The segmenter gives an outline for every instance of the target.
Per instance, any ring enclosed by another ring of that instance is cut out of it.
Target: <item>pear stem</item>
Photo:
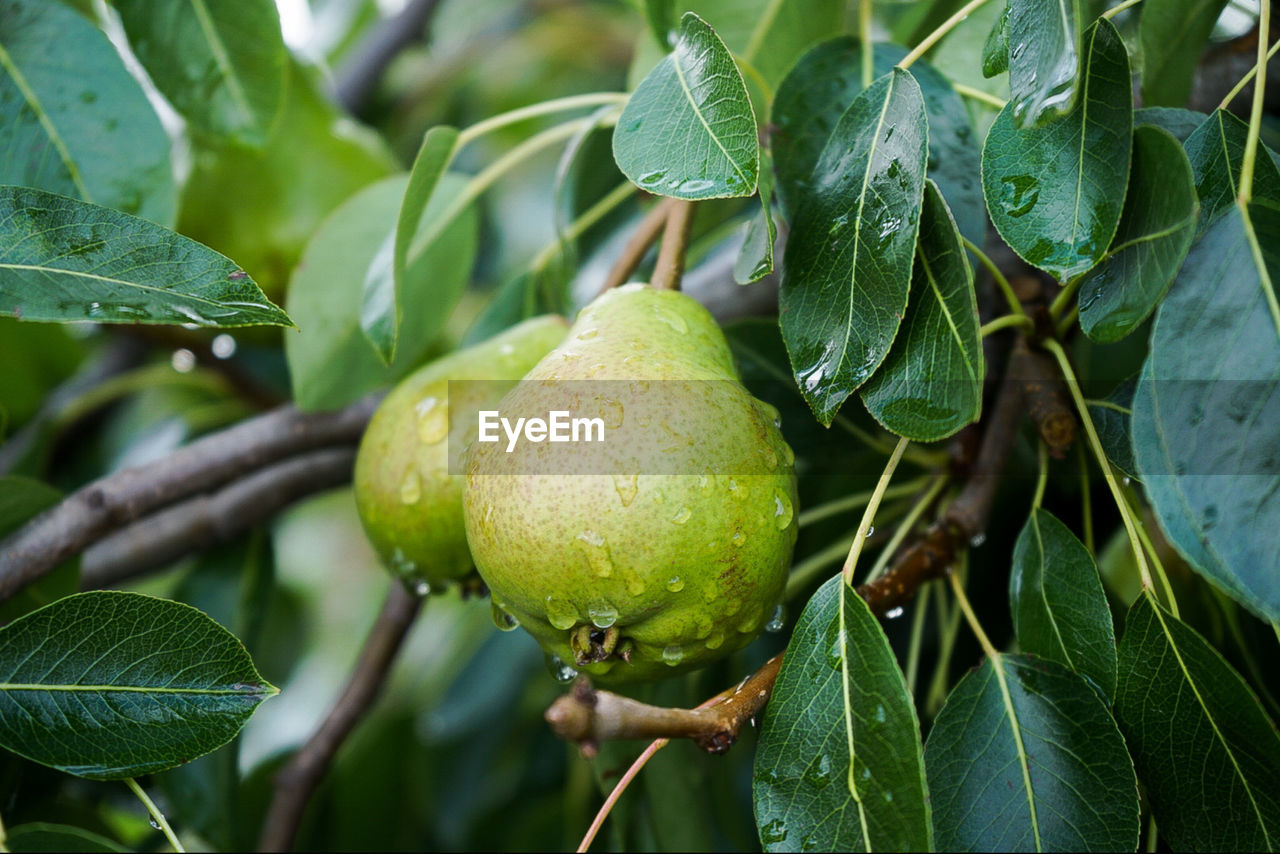
[[[679,290],[681,280],[684,272],[687,252],[691,234],[695,202],[679,200],[673,204],[667,217],[661,246],[651,282],[652,287],[659,290]]]
[[[652,207],[639,224],[611,269],[600,289],[601,294],[608,290],[626,283],[643,261],[649,250],[662,233],[668,217],[677,200],[668,198],[660,201]]]

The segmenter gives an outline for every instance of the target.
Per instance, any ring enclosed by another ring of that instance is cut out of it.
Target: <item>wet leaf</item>
[[[995,24],[989,32],[982,50],[982,72],[984,77],[990,78],[1007,71],[1009,66],[1008,33],[1009,8],[1007,5]]]
[[[740,284],[751,284],[774,271],[774,245],[777,239],[777,231],[772,212],[773,178],[766,159],[766,164],[761,171],[759,181],[759,196],[762,209],[749,220],[745,229],[743,245],[735,261],[733,273],[735,280]]]
[[[1081,49],[1081,16],[1077,0],[1009,0],[1005,33],[1010,92],[1010,108],[1014,126],[1025,129],[1045,125],[1069,113],[1076,104],[1081,78],[1081,56],[1088,51]],[[987,69],[984,49],[984,75]]]
[[[1201,214],[1196,236],[1200,237],[1221,217],[1234,207],[1239,193],[1239,179],[1247,132],[1247,124],[1234,115],[1219,109],[1208,117],[1186,140],[1184,144],[1192,169],[1196,190],[1200,200]],[[1267,199],[1280,205],[1280,169],[1269,157],[1256,157],[1252,193],[1254,199]]]

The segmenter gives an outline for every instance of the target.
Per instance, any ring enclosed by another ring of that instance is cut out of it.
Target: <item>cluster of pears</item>
[[[633,284],[607,292],[584,309],[566,334],[563,319],[546,317],[528,321],[491,340],[434,362],[407,378],[380,406],[360,448],[355,481],[358,508],[370,538],[388,566],[412,583],[432,585],[466,577],[473,565],[492,595],[495,618],[503,628],[524,627],[554,659],[612,683],[656,678],[703,665],[751,642],[771,619],[780,600],[797,532],[794,457],[779,431],[776,410],[753,397],[739,381],[726,339],[706,309],[684,294]],[[603,429],[579,444],[477,442],[477,413],[486,408],[509,418],[560,411],[596,416]],[[447,386],[450,379],[487,379],[495,382]]]

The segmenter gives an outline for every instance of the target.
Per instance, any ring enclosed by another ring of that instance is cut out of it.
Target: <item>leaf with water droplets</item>
[[[1011,115],[1016,126],[1025,129],[1048,124],[1069,113],[1075,105],[1080,84],[1081,27],[1078,0],[1009,0],[1006,33]]]
[[[680,34],[673,50],[640,84],[628,102],[614,130],[613,153],[620,170],[640,188],[655,194],[690,200],[746,196],[756,192],[759,167],[759,149],[754,112],[743,79],[726,47],[714,30],[695,14],[689,13],[682,18]]]
[[[1108,251],[1094,268],[1084,275],[1079,284],[1079,318],[1082,329],[1093,340],[1106,343],[1122,339],[1148,317],[1171,284],[1186,255],[1195,233],[1199,207],[1190,165],[1180,143],[1166,131],[1151,125],[1135,128],[1128,192],[1119,225]]]
[[[982,73],[985,78],[990,78],[1008,70],[1009,64],[1008,31],[1009,7],[1007,5],[989,32],[982,49]]]
[[[1202,211],[1195,237],[1200,238],[1211,225],[1235,206],[1239,191],[1239,180],[1248,129],[1247,124],[1239,118],[1223,110],[1217,110],[1186,138],[1185,145]],[[1280,206],[1280,171],[1271,157],[1256,158],[1252,189],[1252,199],[1266,199]]]
[[[26,320],[65,322],[87,320],[104,323],[196,324],[202,326],[293,325],[287,315],[269,301],[253,281],[229,259],[200,244],[146,220],[67,197],[25,187],[0,187],[0,315],[11,315]]]
[[[862,388],[862,398],[868,410],[881,424],[896,434],[918,441],[935,441],[951,435],[979,417],[982,400],[983,359],[972,270],[962,247],[956,225],[935,183],[926,181],[912,287],[903,327],[883,365]]]
[[[762,208],[748,223],[745,229],[744,240],[733,269],[734,280],[743,285],[755,282],[774,271],[774,245],[778,236],[772,210],[773,181],[772,172],[766,156],[759,178],[759,197]]]
[[[240,641],[205,614],[185,604],[135,593],[101,591],[71,595],[0,628],[0,745],[31,760],[91,779],[118,779],[168,769],[214,750],[235,736],[259,704],[277,691],[261,678]]]
[[[1139,798],[1134,770],[1119,729],[1104,703],[1084,679],[1058,663],[1033,656],[999,654],[959,680],[935,720],[925,747],[925,759],[936,824],[938,851],[1134,851],[1139,833]]]
[[[793,201],[792,229],[783,261],[780,300],[780,323],[797,383],[819,421],[829,426],[843,402],[870,377],[887,355],[901,323],[910,287],[927,158],[927,123],[922,91],[908,70],[894,69],[857,96],[837,122],[817,161],[804,195]]]
[[[837,575],[824,584],[808,603],[795,628],[765,716],[755,760],[753,796],[761,841],[766,851],[828,850],[933,850],[933,830],[924,776],[918,720],[906,683],[883,630],[862,599]]]
[[[1007,244],[1025,260],[1063,281],[1092,268],[1109,247],[1120,219],[1128,178],[1132,137],[1132,101],[1127,52],[1112,23],[1101,18],[1085,35],[1084,93],[1070,113],[1043,127],[1018,128],[1011,104],[1005,106],[992,125],[983,150],[982,171],[984,194],[991,220]]]
[[[1185,105],[1192,90],[1193,78],[1216,21],[1228,0],[1145,0],[1141,7],[1138,28],[1138,41],[1142,57],[1142,100],[1146,105],[1180,107]]]
[[[1280,210],[1261,201],[1245,209],[1232,205],[1191,249],[1174,284],[1157,311],[1148,354],[1134,398],[1131,425],[1135,461],[1151,505],[1168,539],[1194,568],[1250,610],[1268,620],[1280,619],[1280,550],[1275,549],[1275,532],[1280,529],[1280,432],[1273,428],[1280,423],[1280,310],[1276,303],[1275,279],[1280,272]]]
[[[121,210],[166,226],[173,224],[177,203],[168,136],[144,93],[102,31],[63,3],[0,0],[0,171],[0,184],[30,186]]]

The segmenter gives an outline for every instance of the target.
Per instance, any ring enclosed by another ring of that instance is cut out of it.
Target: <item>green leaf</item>
[[[1025,129],[1046,125],[1071,112],[1076,103],[1081,80],[1081,18],[1077,0],[1009,0],[1006,30],[1010,93],[1010,109],[1014,127]]]
[[[1127,739],[1162,839],[1175,850],[1210,851],[1274,851],[1280,838],[1280,738],[1250,687],[1200,635],[1165,611],[1147,592],[1138,598],[1128,615],[1119,648],[1119,680],[1115,705],[1116,716]]]
[[[909,72],[895,68],[857,96],[836,125],[813,170],[808,190],[795,203],[792,227],[783,264],[780,299],[781,325],[797,382],[819,421],[828,426],[843,402],[872,374],[888,353],[905,312],[912,271],[927,156],[927,122],[921,89]]]
[[[1135,477],[1138,471],[1133,455],[1130,426],[1133,399],[1138,379],[1136,374],[1121,382],[1104,400],[1088,402],[1089,412],[1108,460],[1127,475]]]
[[[1280,529],[1280,433],[1271,428],[1280,422],[1280,320],[1276,313],[1274,281],[1280,269],[1280,209],[1256,203],[1246,211],[1232,205],[1191,250],[1176,281],[1157,312],[1148,355],[1134,399],[1131,427],[1134,455],[1150,503],[1168,539],[1195,569],[1266,621],[1280,618],[1280,552],[1275,547],[1275,532]]]
[[[1139,799],[1133,767],[1120,732],[1102,700],[1083,678],[1057,663],[1032,656],[997,655],[960,679],[936,718],[924,750],[934,812],[938,851],[1134,851],[1139,836]]]
[[[660,50],[667,52],[671,49],[670,37],[675,21],[675,0],[643,0],[643,7],[650,30]]]
[[[990,78],[1008,70],[1009,64],[1008,35],[1008,23],[1010,11],[1007,5],[999,18],[988,34],[982,50],[982,73],[984,77]]]
[[[80,14],[58,2],[27,2],[0,0],[0,143],[0,184],[31,186],[124,211],[169,226],[175,218],[176,193],[170,160],[170,140],[146,97],[104,34]]]
[[[0,540],[31,518],[61,501],[63,496],[60,491],[37,480],[16,476],[0,476]],[[0,625],[77,591],[79,586],[79,556],[67,560],[32,584],[26,585],[9,599],[0,604]]]
[[[139,594],[101,591],[74,595],[25,616],[0,630],[0,746],[40,763],[90,779],[116,779],[161,771],[212,751],[234,737],[259,703],[277,691],[261,679],[238,639],[191,606]]]
[[[743,245],[735,261],[733,273],[736,282],[744,285],[752,283],[774,271],[774,245],[778,236],[772,212],[773,185],[772,170],[766,164],[760,173],[759,184],[760,212],[750,219],[745,229]]]
[[[1200,237],[1221,217],[1234,207],[1239,193],[1239,178],[1248,129],[1246,122],[1225,111],[1217,110],[1187,138],[1184,145],[1191,165],[1195,184],[1201,207],[1201,215],[1196,237]],[[1280,205],[1280,171],[1269,157],[1258,157],[1255,161],[1255,172],[1252,189],[1254,199],[1266,198]]]
[[[1099,20],[1083,39],[1086,51],[1084,94],[1070,113],[1044,127],[1020,129],[1015,125],[1012,103],[1002,110],[989,131],[983,152],[982,178],[987,208],[1000,235],[1021,258],[1064,281],[1089,269],[1105,254],[1120,220],[1128,177],[1132,132],[1132,105],[1127,54],[1118,34],[1109,21]]]
[[[17,854],[33,854],[67,852],[128,852],[128,848],[108,838],[84,829],[68,825],[40,822],[30,822],[9,828],[4,842],[8,850]]]
[[[832,850],[933,850],[929,802],[925,784],[918,721],[904,679],[883,630],[860,596],[835,575],[814,594],[797,624],[767,710],[756,755],[753,794],[761,841],[766,851]]]
[[[282,39],[279,16],[273,0],[186,0],[158,5],[150,0],[113,0],[131,47],[154,84],[195,131],[259,147],[265,143],[283,100],[287,52]]]
[[[41,321],[91,320],[102,323],[194,323],[202,326],[291,325],[289,318],[266,298],[256,284],[229,259],[197,243],[146,220],[67,197],[25,187],[0,187],[0,314]]]
[[[1110,247],[1097,266],[1084,275],[1079,286],[1079,321],[1084,332],[1095,341],[1107,343],[1122,339],[1149,316],[1172,283],[1191,244],[1198,223],[1199,205],[1189,162],[1178,140],[1162,129],[1142,125],[1134,130],[1129,186],[1123,213]]]
[[[1062,664],[1096,684],[1107,698],[1114,694],[1116,679],[1116,651],[1113,624],[1096,565],[1090,553],[1067,527],[1047,511],[1037,508],[1032,510],[1016,541],[1010,578],[1010,611],[1020,648],[1024,651]]]
[[[1186,109],[1163,107],[1148,107],[1135,110],[1134,117],[1135,126],[1146,124],[1154,125],[1168,131],[1181,143],[1185,143],[1192,133],[1204,123],[1208,116],[1200,112]]]
[[[682,18],[680,34],[672,52],[636,87],[615,128],[613,142],[614,157],[621,171],[635,184],[652,193],[688,200],[748,196],[756,191],[759,166],[759,150],[754,112],[746,88],[730,53],[714,30],[695,14],[689,12]]]
[[[372,262],[363,281],[363,294],[360,315],[361,328],[384,363],[390,364],[395,358],[403,311],[401,303],[404,297],[406,272],[414,242],[436,189],[458,148],[458,130],[449,126],[439,126],[428,129],[413,165],[393,232]],[[431,232],[433,241],[449,223],[434,223]]]
[[[862,388],[862,400],[874,418],[893,433],[918,441],[935,441],[951,435],[979,417],[982,400],[983,359],[972,270],[963,249],[955,223],[935,183],[926,180],[912,285],[903,326],[882,366]]]
[[[1138,29],[1138,39],[1143,58],[1142,85],[1143,103],[1152,106],[1184,107],[1191,93],[1193,77],[1199,63],[1201,53],[1207,44],[1215,22],[1226,5],[1227,0],[1145,0],[1142,6]]]
[[[861,91],[861,49],[853,37],[841,36],[813,47],[794,67],[779,88],[772,111],[772,142],[779,197],[785,207],[793,212],[796,201],[806,192],[813,170],[842,114]],[[980,178],[981,157],[965,105],[948,79],[928,63],[920,59],[910,69],[922,92],[928,124],[929,154],[927,176],[935,181],[951,209],[963,235],[978,245],[985,243],[986,215]],[[874,45],[873,70],[877,76],[889,73],[909,52],[897,45],[883,43]]]
[[[401,174],[373,184],[360,191],[326,219],[308,245],[290,283],[288,309],[301,331],[284,339],[295,401],[301,409],[338,408],[398,379],[416,365],[447,320],[470,277],[477,241],[477,220],[473,207],[449,224],[439,239],[407,268],[403,297],[405,322],[393,364],[389,366],[382,361],[359,326],[363,276],[394,227],[409,176]],[[427,224],[467,182],[461,176],[445,175],[424,219]]]

